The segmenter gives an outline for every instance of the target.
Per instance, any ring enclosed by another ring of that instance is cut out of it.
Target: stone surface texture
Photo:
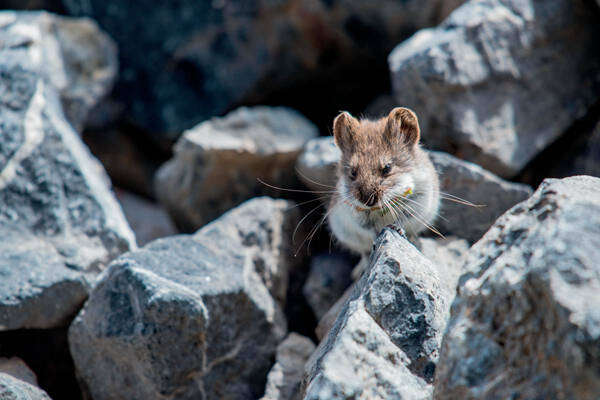
[[[252,108],[242,107],[221,118],[213,118],[184,133],[175,146],[175,156],[157,171],[156,190],[158,198],[166,206],[177,225],[186,231],[196,229],[249,198],[261,194],[279,194],[257,179],[262,179],[266,184],[291,189],[295,182],[294,164],[299,153],[306,142],[319,134],[317,128],[298,113],[288,108],[257,106]]]
[[[533,192],[528,185],[509,182],[474,164],[457,158],[442,152],[428,151],[430,158],[440,178],[440,190],[444,193],[438,217],[433,225],[443,234],[458,236],[473,242],[477,241],[501,214],[515,204],[529,196]],[[341,155],[340,151],[335,145],[332,137],[313,139],[307,143],[298,159],[296,166],[298,176],[307,187],[318,192],[329,190],[336,184],[336,166]],[[456,202],[454,196],[483,207],[474,207]],[[328,197],[323,201],[328,202]]]
[[[419,117],[425,143],[431,148],[445,151],[476,163],[502,177],[513,177],[537,154],[555,140],[599,98],[600,76],[600,49],[597,45],[600,27],[597,22],[600,13],[593,3],[583,0],[555,0],[539,2],[532,0],[485,0],[467,2],[457,9],[438,27],[422,30],[395,48],[389,57],[393,88],[397,102],[413,109]]]
[[[306,362],[316,347],[313,342],[308,338],[293,332],[277,347],[276,362],[268,376],[264,395],[261,400],[301,400],[301,384],[304,374],[304,367]]]
[[[96,273],[115,257],[135,246],[135,239],[109,187],[110,183],[100,164],[94,159],[64,116],[56,82],[60,77],[53,63],[67,67],[71,61],[67,57],[56,60],[53,46],[60,42],[67,47],[70,42],[69,35],[79,36],[79,23],[92,30],[90,23],[67,20],[59,23],[46,13],[20,14],[0,11],[0,82],[0,116],[2,135],[0,142],[0,205],[0,276],[0,330],[27,328],[46,328],[59,325],[74,314],[85,298]],[[76,80],[70,87],[79,87],[77,93],[83,93],[84,84]],[[46,56],[52,58],[52,62],[44,60]]]
[[[452,298],[450,293],[441,286],[441,279],[447,279],[442,266],[436,267],[396,231],[385,229],[378,238],[368,268],[351,292],[331,330],[323,340],[307,364],[307,375],[305,379],[305,399],[344,399],[349,398],[372,399],[430,399],[438,353]]]
[[[14,377],[8,374],[0,372],[0,398],[8,400],[52,400],[44,391],[37,387]]]
[[[23,66],[23,57],[27,58],[27,69],[40,75],[59,92],[65,115],[77,131],[81,131],[91,108],[110,91],[116,78],[118,70],[117,50],[116,46],[109,36],[101,30],[95,22],[87,18],[67,18],[43,12],[24,12],[0,11],[0,35],[2,39],[3,65]]]
[[[416,2],[400,2],[393,0],[380,0],[365,2],[342,0],[301,2],[290,0],[272,2],[239,0],[227,1],[211,1],[179,0],[165,3],[148,0],[131,3],[114,0],[57,0],[70,15],[92,17],[118,42],[121,68],[115,96],[126,104],[126,117],[142,129],[174,140],[181,132],[214,115],[220,115],[243,103],[256,103],[274,91],[290,85],[298,85],[316,74],[371,60],[377,56],[385,55],[398,42],[417,29],[437,23],[462,1],[458,0],[431,0]]]
[[[287,286],[287,281],[274,271],[281,257],[293,255],[281,251],[291,245],[289,227],[295,226],[299,214],[286,212],[291,202],[260,198],[245,203],[193,235],[181,235],[157,240],[136,251],[128,253],[113,262],[104,274],[69,330],[69,342],[78,375],[94,400],[123,398],[134,399],[239,399],[258,398],[263,394],[265,381],[278,345],[286,334],[286,323],[279,304],[270,294],[284,293],[275,285]]]
[[[577,176],[560,180],[546,179],[531,197],[505,213],[469,252],[445,336],[435,382],[435,399],[502,399],[509,398],[596,399],[600,397],[600,357],[598,353],[600,338],[600,267],[597,261],[600,255],[600,178]]]

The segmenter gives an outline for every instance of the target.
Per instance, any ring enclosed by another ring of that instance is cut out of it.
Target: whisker
[[[415,210],[407,204],[400,202],[402,201],[398,201],[393,203],[401,207],[407,212],[414,218],[421,223],[428,229],[442,238],[445,238],[445,236],[432,226],[425,222],[422,216]]]
[[[324,205],[320,204],[319,204],[311,210],[299,221],[294,230],[292,237],[292,243],[296,242],[295,241],[295,236],[300,226],[303,222],[307,218],[315,211],[320,207]],[[296,251],[296,253],[295,256],[297,253]]]
[[[414,200],[409,198],[410,197],[404,196],[406,197],[402,197],[402,199],[410,202],[415,204],[416,206],[420,206],[421,204]],[[447,222],[450,222],[438,212],[436,212],[435,215],[436,217],[441,219]]]
[[[314,191],[308,190],[292,189],[288,189],[279,187],[269,184],[265,182],[259,178],[257,178],[258,181],[264,185],[271,188],[278,190],[286,191],[291,192],[305,193],[318,194],[322,194],[324,193],[329,194],[336,193],[336,191],[335,190],[329,191]]]
[[[284,211],[289,211],[297,207],[313,202],[317,201],[321,201],[329,197],[331,197],[327,195],[323,195],[325,196],[320,196],[313,199],[302,202],[289,207]]]
[[[310,178],[304,174],[296,167],[295,169],[296,173],[297,173],[305,179],[312,183],[313,183],[320,186],[334,189],[336,188],[335,186],[327,185],[316,181]]]

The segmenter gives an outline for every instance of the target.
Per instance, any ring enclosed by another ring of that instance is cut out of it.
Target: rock
[[[331,191],[335,187],[337,180],[337,165],[341,156],[341,152],[336,145],[332,136],[328,137],[320,137],[308,141],[298,158],[296,164],[296,170],[299,178],[307,187],[317,192]],[[326,204],[329,200],[328,196],[324,201]]]
[[[316,127],[295,111],[286,108],[258,106],[250,108],[242,107],[221,118],[213,118],[184,133],[176,145],[174,157],[159,170],[156,177],[156,192],[159,199],[167,208],[177,225],[184,231],[193,230],[214,219],[229,209],[258,194],[280,194],[257,180],[261,179],[267,184],[287,188],[293,187],[295,182],[294,163],[305,142],[319,134]]]
[[[438,352],[449,311],[450,293],[444,290],[440,282],[446,278],[443,265],[437,268],[404,238],[395,231],[386,228],[378,237],[369,267],[355,286],[334,325],[307,364],[305,399],[327,399],[358,398],[381,399],[397,398],[408,399],[423,399],[430,398]]]
[[[130,192],[124,190],[116,189],[115,193],[128,222],[135,234],[138,245],[142,246],[153,240],[163,237],[175,235],[177,231],[167,212],[160,206]]]
[[[243,249],[245,256],[253,263],[255,271],[271,294],[280,304],[284,305],[288,284],[288,278],[291,271],[306,263],[305,256],[301,253],[296,254],[292,236],[301,217],[299,209],[291,201],[277,200],[266,197],[252,199],[231,210],[212,223],[205,226],[196,233],[193,237],[211,240],[220,249],[224,249],[233,254]]]
[[[214,115],[221,115],[240,104],[260,102],[274,92],[291,87],[300,87],[312,77],[330,77],[332,71],[354,69],[373,71],[373,58],[386,55],[394,45],[418,28],[434,25],[462,1],[429,0],[416,3],[387,0],[364,2],[337,0],[322,2],[299,2],[287,0],[277,2],[209,1],[179,0],[176,5],[147,0],[136,4],[114,0],[58,0],[70,15],[92,17],[118,42],[121,69],[115,95],[127,105],[127,118],[143,129],[165,138],[176,139],[181,132]],[[347,94],[343,89],[353,81],[330,89]],[[332,79],[320,79],[320,85],[326,84]]]
[[[332,253],[334,254],[323,253],[312,258],[309,274],[303,287],[303,294],[318,320],[322,318],[325,314],[335,303],[342,295],[352,282],[351,273],[356,262],[343,253]]]
[[[448,293],[449,298],[453,300],[455,293],[458,280],[463,271],[463,266],[469,247],[467,240],[456,237],[449,236],[444,238],[420,238],[420,250],[422,254],[432,262],[434,266],[439,266],[439,273],[445,278],[440,280],[441,287]]]
[[[118,204],[109,189],[109,181],[101,166],[91,155],[63,115],[58,93],[46,77],[53,69],[43,70],[44,47],[40,45],[43,29],[33,22],[39,17],[39,24],[51,26],[51,17],[46,14],[20,14],[4,12],[0,14],[0,33],[9,44],[0,48],[0,122],[2,129],[0,144],[0,217],[0,273],[0,330],[27,328],[48,328],[62,324],[75,313],[85,298],[96,273],[115,257],[135,246],[135,240]]]
[[[277,348],[276,363],[268,374],[265,393],[261,400],[300,400],[300,386],[304,374],[304,365],[316,347],[311,340],[301,335],[292,332],[286,338]]]
[[[16,378],[15,378],[8,374],[0,373],[0,398],[10,400],[51,400],[49,396],[42,390],[35,386]]]
[[[65,115],[77,131],[81,131],[91,108],[110,91],[116,78],[118,68],[117,49],[113,41],[92,20],[85,18],[78,19],[61,17],[44,12],[24,12],[0,11],[0,39],[4,44],[0,50],[3,55],[3,64],[12,68],[17,68],[26,62],[28,70],[39,75],[59,92]]]
[[[443,269],[438,272],[445,277],[440,283],[442,289],[446,291],[448,298],[452,299],[456,290],[456,284],[462,272],[462,268],[469,246],[467,240],[450,236],[443,238],[430,238],[424,237],[418,238],[418,244],[423,255],[431,261],[434,266],[439,266]],[[315,332],[318,339],[322,340],[333,326],[337,318],[353,291],[355,284],[353,284],[345,290],[345,291],[320,319]]]
[[[27,365],[24,361],[17,357],[13,357],[9,358],[0,358],[0,374],[7,374],[15,378],[34,386],[38,386],[37,378],[35,374]]]
[[[479,242],[470,249],[465,266],[466,273],[461,277],[457,296],[452,308],[452,314],[443,342],[435,386],[435,399],[490,399],[509,398],[596,399],[600,397],[600,358],[598,354],[600,335],[600,299],[597,294],[600,287],[600,268],[597,261],[600,256],[600,179],[584,176],[561,179],[546,179],[531,197],[515,206],[501,217]]]
[[[282,271],[276,271],[277,267],[291,264],[281,258],[293,256],[283,251],[290,246],[290,229],[299,219],[298,213],[285,211],[292,205],[288,201],[259,198],[250,201],[231,211],[193,235],[182,235],[157,240],[136,251],[125,254],[110,265],[70,328],[69,343],[78,374],[94,400],[113,399],[116,392],[120,398],[137,399],[169,398],[188,399],[244,399],[260,397],[278,344],[286,334],[286,323],[280,307],[270,293],[282,293],[275,283],[287,286]]]
[[[438,217],[433,225],[445,235],[456,235],[472,242],[477,241],[501,214],[515,204],[529,196],[533,192],[529,186],[504,180],[472,163],[464,161],[445,153],[430,151],[428,153],[440,177],[440,190],[445,193]],[[296,164],[299,177],[308,188],[317,191],[329,190],[336,182],[336,167],[341,153],[335,145],[332,137],[313,139],[307,143]],[[451,200],[452,195],[482,207],[473,207]]]
[[[430,157],[440,177],[440,191],[447,193],[442,195],[442,204],[435,225],[441,233],[458,236],[473,242],[478,241],[499,216],[515,204],[525,199],[531,195],[532,189],[527,185],[509,182],[498,177],[475,164],[461,160],[442,152],[429,152]],[[478,206],[470,206],[457,202],[455,197],[466,200]]]
[[[445,151],[476,163],[502,177],[513,177],[537,154],[555,140],[600,97],[600,70],[596,67],[600,62],[598,11],[594,5],[582,0],[557,0],[538,2],[531,0],[487,0],[468,2],[454,12],[437,28],[422,30],[395,48],[389,57],[393,89],[398,103],[414,109],[419,116],[425,143],[431,148]]]
[[[565,134],[530,162],[517,178],[520,181],[527,182],[536,188],[546,177],[559,178],[582,175],[600,176],[600,103],[599,101],[588,115],[571,126]]]

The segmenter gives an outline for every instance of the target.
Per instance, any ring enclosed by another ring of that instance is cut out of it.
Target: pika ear
[[[347,112],[343,111],[334,119],[333,128],[334,140],[336,144],[341,150],[345,150],[351,147],[354,140],[353,135],[355,131],[355,128],[358,123],[358,121]]]
[[[388,116],[384,135],[385,134],[391,142],[397,141],[398,140],[412,148],[418,144],[420,139],[420,130],[417,117],[415,113],[407,108],[401,107],[397,107],[390,112]]]

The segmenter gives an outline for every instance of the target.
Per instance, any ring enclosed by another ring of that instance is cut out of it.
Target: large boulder
[[[50,39],[51,32],[63,30],[48,14],[21,14],[0,12],[2,42],[11,44],[0,47],[0,117],[2,132],[0,143],[0,219],[0,274],[4,277],[0,281],[0,329],[45,328],[59,325],[74,314],[85,298],[95,276],[113,258],[135,246],[135,239],[109,187],[109,181],[100,164],[93,158],[63,114],[58,89],[52,85],[60,76],[49,76],[58,71],[52,66],[69,63],[61,58],[46,62],[46,57],[61,57],[53,50],[59,38]],[[61,33],[66,38],[70,29]]]
[[[270,295],[283,293],[277,285],[285,287],[285,271],[276,269],[291,262],[282,262],[283,257],[292,257],[288,250],[291,230],[299,218],[298,212],[287,212],[291,202],[261,198],[249,201],[210,224],[193,236],[183,235],[156,240],[140,250],[125,254],[110,265],[83,308],[70,327],[69,342],[78,375],[94,400],[125,398],[130,399],[244,399],[260,397],[278,344],[286,334],[286,324],[279,303]]]
[[[295,182],[294,164],[298,155],[307,141],[318,135],[316,127],[298,113],[288,108],[257,106],[252,108],[242,107],[221,118],[213,118],[184,133],[176,145],[174,157],[159,170],[156,176],[156,190],[158,198],[168,209],[174,220],[181,229],[188,231],[196,229],[247,199],[260,194],[276,195],[280,193],[266,185],[272,185],[288,189],[293,187]]]
[[[7,374],[0,372],[0,398],[10,400],[51,400],[51,398],[41,389],[33,385]]]
[[[95,22],[87,18],[66,18],[44,12],[24,12],[0,11],[0,39],[2,43],[2,64],[13,67],[21,66],[40,75],[59,92],[65,115],[77,131],[81,131],[91,108],[110,91],[117,75],[118,65],[116,46],[107,34],[100,30]]]
[[[433,224],[442,234],[458,236],[473,242],[477,241],[501,214],[518,202],[528,197],[533,192],[528,185],[509,182],[472,163],[457,158],[442,152],[429,151],[428,153],[439,175],[442,200],[438,217]],[[308,142],[299,157],[296,166],[299,177],[306,186],[320,194],[332,190],[336,183],[337,166],[341,153],[335,144],[332,137],[314,139]],[[325,202],[329,201],[329,196],[324,196]]]
[[[436,24],[463,0],[432,0],[416,2],[400,2],[393,0],[362,2],[344,0],[299,2],[291,0],[271,2],[178,0],[174,3],[149,0],[133,3],[116,0],[57,0],[71,15],[92,17],[119,43],[121,69],[115,95],[127,105],[126,115],[132,122],[146,130],[174,140],[181,132],[214,115],[220,115],[243,103],[257,103],[273,92],[292,85],[299,88],[311,77],[321,73],[330,79],[320,79],[326,84],[337,76],[333,72],[345,67],[361,71],[373,71],[373,59],[388,53],[394,45],[419,28]],[[360,90],[365,88],[351,81],[330,88],[343,92],[350,85]]]
[[[279,345],[277,349],[276,362],[269,373],[265,389],[265,393],[261,400],[301,400],[301,384],[304,374],[304,367],[306,362],[316,347],[310,339],[296,333],[292,332]]]
[[[406,399],[425,399],[431,396],[433,380],[441,341],[454,291],[441,284],[441,280],[450,279],[458,274],[447,275],[445,269],[456,267],[450,264],[435,266],[395,230],[385,229],[378,238],[367,270],[355,286],[333,326],[307,364],[307,375],[305,381],[305,399],[335,399],[358,398],[381,399],[397,398]]]
[[[597,261],[600,256],[600,179],[584,176],[561,179],[546,179],[531,198],[517,205],[501,217],[479,242],[470,249],[465,266],[466,273],[461,277],[457,296],[452,308],[452,315],[444,338],[435,384],[435,399],[504,399],[509,398],[600,399],[600,356],[597,349],[600,338],[600,266]]]
[[[388,58],[396,101],[415,110],[420,117],[425,143],[430,147],[446,151],[478,164],[502,177],[513,177],[537,154],[555,140],[599,98],[600,88],[600,48],[596,43],[600,34],[599,11],[595,4],[584,0],[555,0],[538,2],[533,0],[472,0],[454,11],[439,27],[420,31],[394,49]]]

